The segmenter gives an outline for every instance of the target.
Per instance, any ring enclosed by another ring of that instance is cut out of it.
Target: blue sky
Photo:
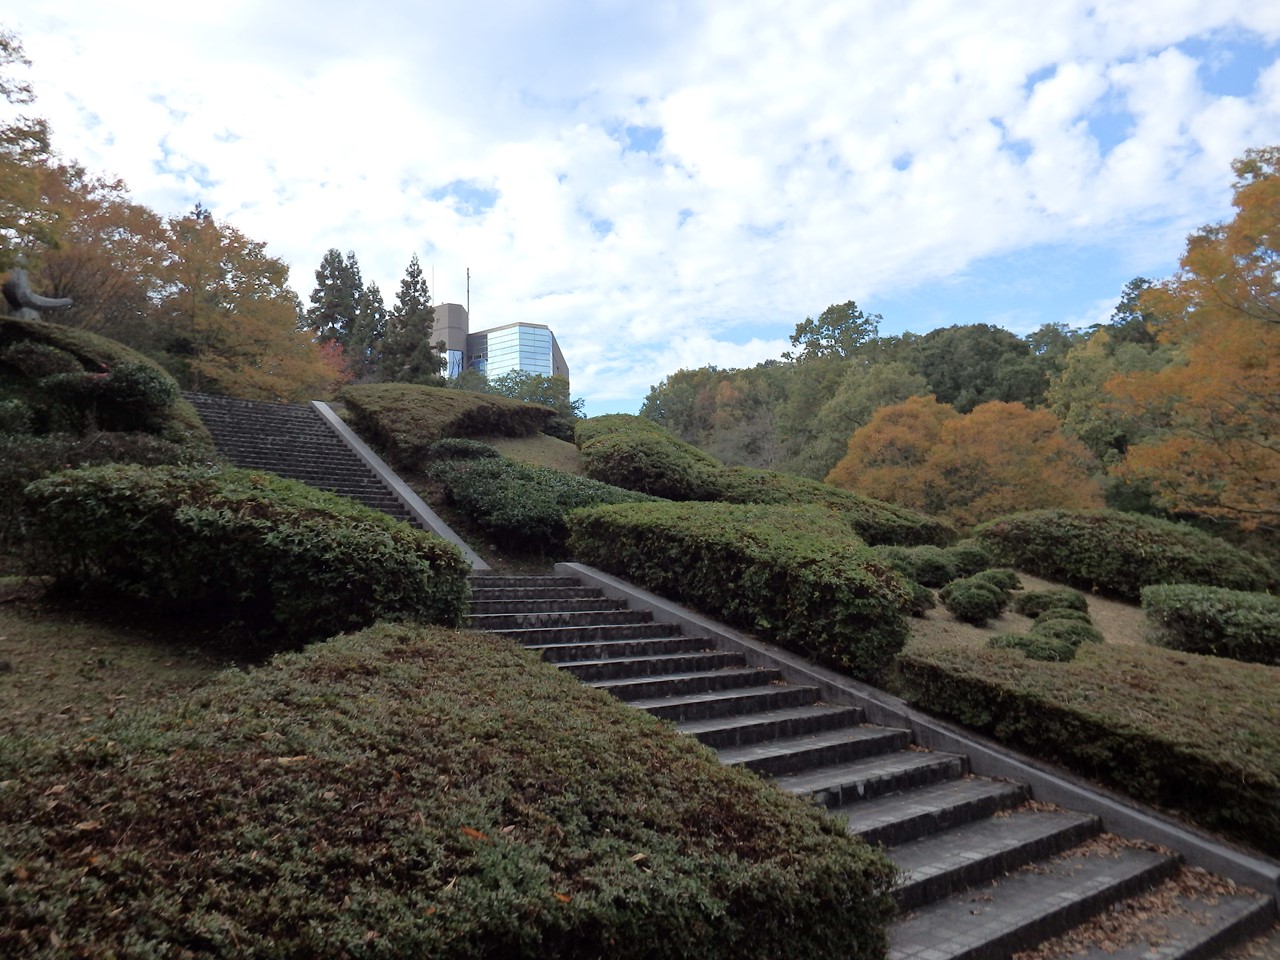
[[[650,386],[683,366],[746,366],[781,354],[796,323],[848,298],[884,316],[883,333],[986,321],[1023,334],[1046,322],[1103,322],[1129,278],[1172,274],[1189,230],[1230,216],[1231,160],[1249,147],[1280,144],[1280,5],[1237,0],[984,1],[975,5],[926,0],[672,2],[617,0],[481,0],[468,4],[372,0],[359,9],[333,1],[225,0],[217,4],[0,0],[0,25],[19,33],[32,60],[37,112],[51,120],[56,148],[96,172],[125,178],[138,200],[171,215],[201,203],[292,265],[292,283],[305,301],[327,248],[355,251],[365,276],[392,298],[411,255],[419,254],[438,302],[463,302],[470,267],[473,329],[526,319],[555,329],[588,412],[635,411]]]

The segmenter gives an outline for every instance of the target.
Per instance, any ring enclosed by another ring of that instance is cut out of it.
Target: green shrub
[[[557,414],[549,408],[496,395],[410,384],[380,383],[344,387],[341,393],[356,432],[377,448],[396,466],[410,468],[419,466],[429,455],[428,450],[435,441],[448,437],[529,436],[537,434]]]
[[[1022,590],[1022,585],[1017,573],[1009,568],[990,568],[975,573],[969,578],[978,582],[988,583],[1006,592],[1013,592]]]
[[[979,626],[999,616],[1010,602],[1008,592],[993,584],[972,578],[953,581],[940,591],[939,598],[944,608],[959,621]]]
[[[499,456],[495,458],[443,461],[431,467],[431,473],[445,485],[448,498],[491,536],[519,549],[542,552],[564,549],[567,539],[566,515],[573,509],[594,505],[654,501],[652,497],[552,469],[522,464]]]
[[[1052,588],[1047,590],[1027,591],[1013,598],[1013,608],[1015,612],[1035,619],[1049,609],[1072,609],[1087,612],[1088,608],[1087,599],[1083,593],[1070,588]]]
[[[885,857],[846,833],[844,824],[743,770],[725,767],[694,739],[565,675],[502,637],[385,623],[246,671],[228,671],[190,698],[81,727],[35,761],[0,751],[0,849],[4,850],[0,956],[182,957],[546,958],[644,960],[885,956],[894,869]]]
[[[23,491],[33,481],[49,473],[73,467],[93,466],[111,463],[133,463],[151,466],[197,463],[204,459],[200,451],[141,433],[94,433],[85,435],[55,434],[41,436],[0,434],[0,546],[15,547],[25,542],[27,524]]]
[[[1280,697],[1280,668],[1184,653],[1144,645],[1082,644],[1071,663],[1041,664],[995,650],[914,639],[899,657],[896,691],[917,705],[993,736],[1045,760],[1055,761],[1125,792],[1137,800],[1169,808],[1208,828],[1218,830],[1273,857],[1280,855]]]
[[[479,441],[462,438],[446,438],[432,443],[427,449],[427,457],[432,462],[460,460],[494,459],[501,458],[502,454],[493,446]]]
[[[30,406],[21,399],[14,398],[0,400],[0,434],[31,434],[34,421]]]
[[[787,648],[862,678],[876,678],[902,646],[908,632],[902,614],[910,605],[910,594],[898,576],[853,534],[831,524],[829,514],[816,508],[696,503],[617,505],[577,511],[570,515],[570,547],[574,557],[701,610]]]
[[[558,414],[549,419],[540,432],[569,443],[575,442],[575,427],[577,419]]]
[[[1063,606],[1051,606],[1035,615],[1034,621],[1038,623],[1048,620],[1070,620],[1088,624],[1092,624],[1092,619],[1087,611]]]
[[[953,542],[956,530],[947,522],[904,507],[841,490],[821,482],[778,472],[744,467],[725,468],[716,475],[717,499],[733,503],[752,503],[796,506],[811,505],[828,511],[869,544],[916,546],[940,546]]]
[[[941,588],[957,578],[956,566],[945,548],[927,545],[913,547],[889,545],[875,547],[876,552],[889,564],[905,576],[927,587]]]
[[[580,447],[601,437],[622,433],[644,433],[668,437],[673,436],[657,423],[645,417],[628,414],[608,414],[576,421],[574,429],[574,442]]]
[[[75,427],[108,431],[156,431],[162,428],[165,414],[179,396],[176,383],[166,374],[151,366],[135,363],[123,363],[107,372],[97,373],[81,371],[51,375],[40,380],[38,384],[54,403],[62,405],[65,410],[63,421]]]
[[[1141,595],[1142,609],[1155,629],[1151,641],[1168,648],[1256,663],[1280,665],[1280,597],[1268,594],[1192,585],[1157,585],[1144,588]]]
[[[464,615],[469,569],[453,545],[352,501],[268,474],[230,468],[113,465],[70,470],[35,481],[25,491],[40,553],[35,571],[53,575],[64,588],[99,588],[219,623],[238,624],[260,646],[296,645],[385,619],[410,619],[456,625]]]
[[[84,368],[81,362],[71,353],[54,345],[34,340],[17,340],[9,344],[0,354],[0,363],[11,367],[25,378],[36,380],[53,375],[83,372]]]
[[[1263,591],[1280,586],[1280,578],[1269,563],[1194,528],[1146,516],[1109,511],[1046,510],[1016,515],[981,525],[974,535],[994,553],[998,562],[1038,576],[1136,601],[1143,586],[1162,583],[1193,583],[1250,591]]]
[[[1075,647],[1083,643],[1101,643],[1104,639],[1100,631],[1090,624],[1070,619],[1046,618],[1037,620],[1030,630],[1030,635],[1068,643]]]
[[[1030,634],[1004,633],[992,637],[986,642],[989,649],[1013,649],[1021,651],[1028,659],[1044,662],[1069,662],[1076,657],[1077,644],[1051,637]]]
[[[905,612],[914,617],[923,617],[927,611],[936,608],[937,602],[932,590],[921,584],[904,576],[900,578],[909,595],[909,599],[905,608]]]
[[[990,567],[995,562],[993,553],[979,541],[972,538],[967,538],[953,544],[947,548],[949,556],[956,568],[958,577],[969,577]]]
[[[716,474],[724,469],[696,448],[668,436],[652,432],[627,431],[605,434],[580,446],[583,468],[588,477],[613,486],[674,500],[715,500],[719,495]]]

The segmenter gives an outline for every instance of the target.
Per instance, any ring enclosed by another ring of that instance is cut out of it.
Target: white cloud
[[[1229,215],[1230,160],[1248,147],[1280,142],[1280,67],[1256,45],[1280,41],[1280,11],[1256,2],[1175,0],[1034,5],[998,0],[962,9],[934,0],[904,2],[580,3],[540,0],[421,5],[383,0],[360,9],[321,0],[297,15],[284,5],[241,2],[191,6],[133,0],[115,5],[53,0],[13,21],[35,63],[33,80],[60,149],[96,171],[124,176],[141,202],[175,215],[199,200],[293,265],[293,281],[304,300],[325,249],[353,250],[390,302],[412,252],[434,276],[437,300],[463,301],[468,266],[477,327],[526,318],[553,326],[573,368],[575,392],[625,405],[678,366],[751,364],[781,352],[796,321],[829,303],[888,295],[948,279],[976,263],[1033,245],[1102,243],[1133,262],[1174,264],[1187,229]],[[1261,70],[1255,89],[1226,97],[1206,91],[1199,62],[1176,44],[1210,37],[1221,51],[1244,39]],[[462,180],[497,192],[493,207],[475,215],[436,191]],[[661,127],[662,141],[652,153],[627,150],[623,127]],[[1094,315],[1097,295],[1061,306],[1062,317]]]

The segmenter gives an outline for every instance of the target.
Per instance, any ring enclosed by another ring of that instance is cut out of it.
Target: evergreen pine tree
[[[345,260],[337,248],[329,248],[315,274],[317,285],[310,296],[311,307],[306,312],[306,322],[317,338],[324,340],[335,339],[348,349],[351,345],[351,333],[355,324],[364,292],[360,271],[354,252],[349,252]]]
[[[383,345],[387,330],[387,311],[379,288],[376,283],[371,283],[365,290],[359,306],[356,322],[351,330],[348,351],[350,368],[359,381],[379,380],[379,371]]]
[[[415,253],[402,280],[396,304],[389,317],[379,367],[379,378],[388,381],[444,385],[441,373],[444,363],[441,347],[432,342],[434,314],[429,291]]]

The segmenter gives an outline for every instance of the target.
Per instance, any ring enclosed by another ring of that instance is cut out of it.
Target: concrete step
[[[490,587],[481,585],[486,578],[473,578],[471,597],[474,602],[503,601],[578,599],[600,597],[599,589],[580,586],[532,586],[528,587],[512,586],[500,586]]]
[[[895,793],[834,808],[831,813],[846,820],[850,831],[870,843],[894,846],[980,819],[1021,804],[1031,797],[1026,785],[971,777],[926,785],[903,793]]]
[[[1080,923],[1118,901],[1171,875],[1179,863],[1174,857],[1152,850],[1122,847],[1116,852],[1104,852],[1087,846],[1029,866],[975,889],[955,894],[906,915],[891,928],[889,960],[1006,960],[1012,953],[1035,945]]]
[[[715,651],[695,651],[690,652],[558,662],[558,666],[585,682],[591,682],[661,676],[746,667],[746,661],[742,655]]]
[[[598,597],[601,593],[598,588],[585,588],[576,578],[564,576],[540,575],[517,575],[481,574],[471,577],[472,588],[478,590],[482,589],[513,588],[522,589],[541,588],[575,588],[587,590]]]
[[[903,910],[915,909],[969,887],[974,887],[1034,861],[1053,856],[1100,833],[1100,822],[1096,817],[1067,811],[1041,811],[1024,809],[974,822],[925,837],[886,851],[903,873],[893,894]]]
[[[839,765],[862,759],[904,750],[911,742],[911,731],[866,724],[719,750],[720,762],[732,766],[741,766],[766,776],[777,777]]]
[[[723,717],[683,722],[677,725],[677,729],[696,738],[706,746],[719,749],[756,744],[778,738],[800,736],[860,724],[865,721],[865,711],[857,707],[831,705],[818,703],[780,710],[765,710],[743,716]]]
[[[709,650],[710,644],[706,638],[679,636],[670,637],[577,643],[528,644],[527,649],[540,651],[544,660],[556,663],[648,656]]]
[[[623,609],[598,611],[551,611],[472,614],[471,625],[474,629],[496,632],[540,628],[652,623],[652,614],[647,611],[638,611]],[[672,632],[668,625],[665,632]]]
[[[549,600],[478,600],[473,598],[470,602],[470,611],[473,617],[478,614],[530,613],[553,612],[618,610],[627,609],[622,601],[612,600],[602,597],[586,597],[588,598]]]
[[[671,636],[673,628],[669,624],[643,623],[625,624],[603,624],[573,627],[556,627],[513,629],[493,631],[512,638],[524,644],[539,646],[556,643],[578,643],[608,640],[617,640],[655,638]]]
[[[1184,868],[1178,875],[1150,890],[1115,903],[1084,925],[1070,930],[1046,946],[1070,948],[1071,960],[1208,960],[1271,930],[1277,919],[1276,899],[1256,892],[1215,881],[1202,871]],[[1280,931],[1270,944],[1244,945],[1230,956],[1258,960],[1280,956]]]
[[[966,757],[953,754],[908,750],[775,778],[778,785],[791,793],[807,796],[824,806],[834,808],[863,799],[873,798],[947,780],[957,779],[967,772]]]
[[[781,674],[778,670],[750,668],[741,668],[681,673],[659,677],[647,677],[594,681],[587,685],[608,692],[619,699],[626,701],[718,691],[734,688],[757,687],[781,682]]]
[[[631,700],[632,705],[662,719],[680,722],[730,716],[741,716],[756,710],[784,709],[815,703],[818,698],[818,688],[801,686],[772,684],[764,687],[736,688],[679,695],[648,697]]]

